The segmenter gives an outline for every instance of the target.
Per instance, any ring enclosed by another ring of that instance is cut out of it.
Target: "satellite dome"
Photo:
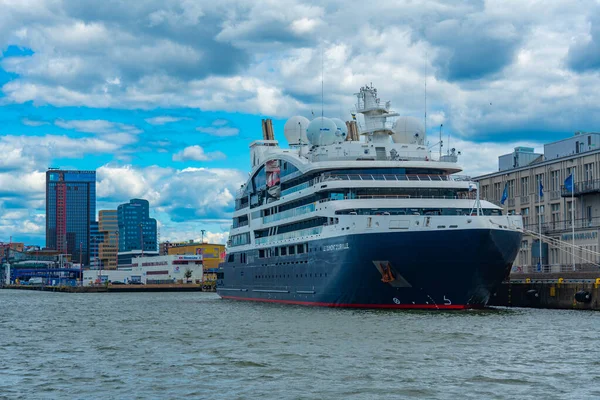
[[[394,123],[392,128],[393,132],[392,139],[394,143],[415,144],[422,145],[425,141],[425,134],[423,125],[421,121],[414,117],[399,117]]]
[[[335,143],[340,140],[336,137],[337,128],[336,124],[330,119],[321,117],[317,117],[310,122],[307,129],[307,137],[311,144],[316,145],[329,145]]]
[[[346,140],[347,132],[347,127],[345,123],[345,122],[338,118],[332,118],[331,120],[336,124],[337,128],[336,135],[340,141],[342,141]]]
[[[293,145],[298,144],[308,144],[306,132],[310,121],[306,118],[302,116],[294,116],[287,120],[284,126],[284,134],[289,145]]]

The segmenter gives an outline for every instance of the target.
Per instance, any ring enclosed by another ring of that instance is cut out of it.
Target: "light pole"
[[[204,235],[206,232],[206,230],[202,229],[201,232],[201,242],[203,245],[204,241]]]

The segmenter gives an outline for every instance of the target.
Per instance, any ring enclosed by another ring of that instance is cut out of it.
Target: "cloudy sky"
[[[273,117],[276,137],[284,141],[281,131],[286,118],[297,114],[307,116],[321,108],[321,73],[324,77],[324,107],[326,116],[348,119],[357,88],[371,81],[400,114],[422,118],[424,111],[424,84],[426,80],[429,141],[434,143],[441,123],[453,146],[461,151],[466,174],[475,175],[495,170],[498,156],[518,145],[531,145],[541,151],[541,143],[571,135],[575,131],[599,131],[600,125],[598,98],[600,91],[600,3],[596,1],[515,1],[441,1],[379,0],[375,2],[268,0],[139,0],[0,0],[0,241],[13,240],[44,244],[45,169],[53,167],[97,170],[98,209],[111,208],[136,196],[150,200],[153,216],[160,221],[162,240],[199,239],[201,229],[207,230],[210,241],[225,241],[236,188],[246,179],[249,164],[248,143],[261,137],[260,118]]]

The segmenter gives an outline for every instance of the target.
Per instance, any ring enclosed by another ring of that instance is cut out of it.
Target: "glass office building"
[[[93,221],[90,225],[90,261],[89,265],[94,268],[99,268],[101,261],[99,255],[99,250],[104,240],[104,236],[102,232],[99,231],[99,222]]]
[[[117,209],[119,232],[118,240],[119,244],[119,253],[135,250],[151,251],[153,252],[158,250],[157,241],[157,223],[155,219],[149,217],[149,201],[142,199],[133,199],[128,203],[119,205]]]
[[[96,171],[77,171],[71,170],[49,169],[46,173],[46,248],[56,250],[64,254],[70,254],[72,262],[89,265],[90,255],[90,236],[91,224],[95,221],[96,207]]]

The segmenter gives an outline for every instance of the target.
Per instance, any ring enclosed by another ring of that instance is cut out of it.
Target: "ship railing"
[[[249,222],[248,220],[244,220],[233,224],[231,226],[232,229],[239,228],[243,227],[248,226]]]
[[[307,188],[315,184],[311,181],[309,181],[292,187],[281,191],[281,196],[285,196],[296,192]]]
[[[322,199],[317,202],[321,203],[332,201],[345,200],[368,199],[434,199],[457,200],[475,200],[477,195],[471,192],[462,196],[423,196],[401,195],[362,195],[342,196],[338,196],[331,198]]]
[[[254,239],[257,245],[266,244],[278,241],[294,239],[307,237],[321,234],[323,227],[319,226],[280,234]]]
[[[319,183],[335,181],[417,181],[421,182],[442,181],[469,181],[471,177],[465,176],[441,175],[415,174],[332,174],[326,173],[306,182],[300,184],[281,191],[281,196],[285,196],[310,187],[315,184]]]
[[[268,223],[278,221],[282,219],[290,218],[310,212],[315,211],[315,205],[314,203],[295,208],[267,216],[263,217],[263,223]]]
[[[451,180],[456,181],[472,181],[472,177],[467,175],[450,175]]]
[[[447,181],[452,180],[446,175],[434,175],[412,174],[369,174],[323,174],[316,183],[325,182],[325,181],[348,180],[358,180],[371,181],[375,180],[382,181]]]

